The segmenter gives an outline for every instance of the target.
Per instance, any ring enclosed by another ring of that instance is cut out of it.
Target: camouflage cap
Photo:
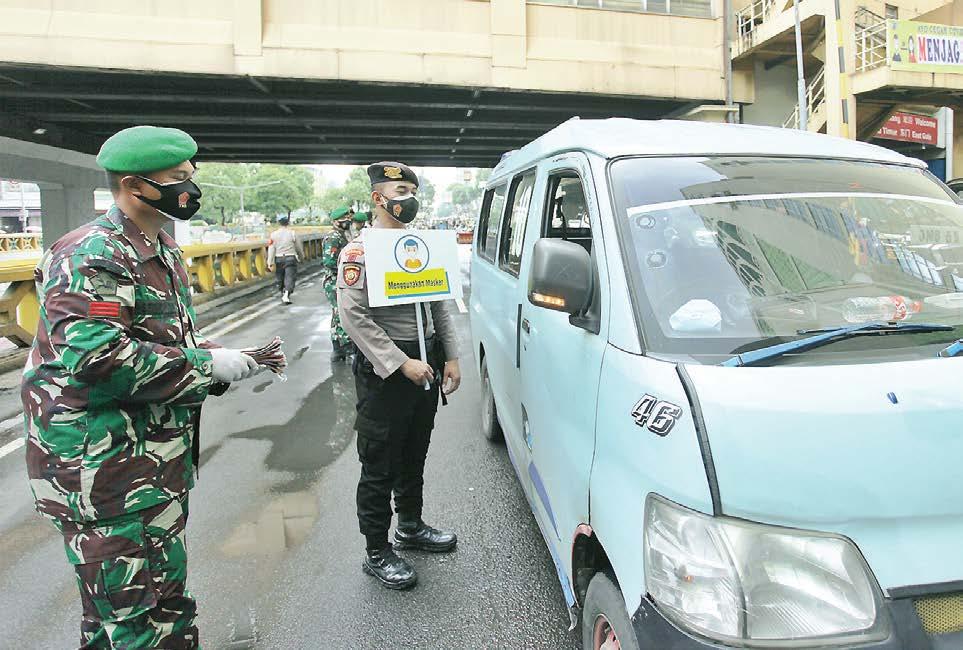
[[[349,206],[341,206],[331,211],[330,216],[332,221],[341,219],[349,215],[352,210]]]
[[[190,135],[179,129],[144,125],[132,127],[119,131],[104,142],[96,158],[98,164],[106,170],[116,172],[147,173],[174,167],[196,155],[198,146]]]

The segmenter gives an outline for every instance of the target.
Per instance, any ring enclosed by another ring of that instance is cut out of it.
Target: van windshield
[[[898,336],[860,337],[820,349],[819,353],[850,354],[883,348],[911,348],[952,341],[963,336],[963,207],[938,183],[918,168],[826,159],[705,157],[660,159],[642,158],[618,160],[611,165],[611,177],[636,302],[648,351],[668,353],[722,355],[734,354],[806,336],[805,331],[872,321],[926,322],[953,326],[953,330]]]

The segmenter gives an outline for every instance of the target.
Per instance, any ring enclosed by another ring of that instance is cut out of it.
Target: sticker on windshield
[[[631,414],[638,426],[646,428],[654,434],[664,437],[672,430],[682,413],[682,408],[674,404],[665,401],[661,401],[649,394],[645,394],[635,405]]]

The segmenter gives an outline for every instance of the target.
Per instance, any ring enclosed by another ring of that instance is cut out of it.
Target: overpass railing
[[[268,276],[267,263],[268,241],[259,241],[190,245],[182,247],[183,255],[191,276],[196,303],[202,303],[231,287],[253,282]],[[34,282],[34,268],[41,258],[39,253],[33,257],[0,261],[0,284],[6,284],[6,288],[0,298],[0,334],[20,347],[30,346],[36,333],[39,316],[39,305]],[[322,240],[327,228],[299,229],[298,234],[303,246],[306,260],[319,259],[322,254]]]
[[[42,235],[39,233],[0,233],[0,253],[4,252],[23,251],[38,251],[42,250]]]

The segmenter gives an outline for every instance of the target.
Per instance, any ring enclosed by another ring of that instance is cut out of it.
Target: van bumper
[[[930,635],[923,630],[911,598],[885,599],[884,605],[892,624],[892,632],[889,638],[880,641],[856,645],[835,646],[815,645],[811,647],[823,649],[830,647],[851,648],[862,650],[958,650],[963,648],[963,632],[943,635]],[[631,620],[640,648],[662,648],[674,650],[717,650],[736,647],[721,644],[697,637],[680,629],[663,615],[648,598],[644,597]]]

